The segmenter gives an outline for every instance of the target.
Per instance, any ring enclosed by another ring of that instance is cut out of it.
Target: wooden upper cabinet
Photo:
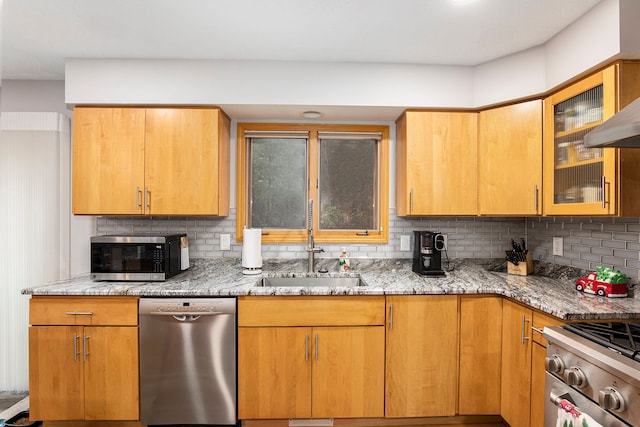
[[[396,214],[400,216],[421,215],[477,215],[477,128],[478,114],[474,112],[407,111],[396,121]]]
[[[478,177],[478,209],[480,215],[538,215],[542,213],[542,100],[535,100],[487,110],[479,112]]]
[[[214,108],[124,108],[79,107],[74,110],[73,164],[73,214],[119,215],[229,215],[229,131],[230,120],[221,110]]]
[[[188,215],[228,215],[229,209],[229,121],[220,110],[212,109],[159,108],[146,110],[145,185],[147,192],[147,214]]]
[[[142,213],[142,193],[144,186],[145,108],[75,108],[73,119],[73,147],[72,190],[73,210],[74,214],[104,215],[115,214],[123,214],[134,215]]]
[[[544,102],[544,178],[545,182],[544,199],[544,214],[549,215],[589,215],[640,216],[640,191],[637,184],[640,179],[640,149],[595,148],[587,149],[582,142],[585,135],[640,95],[640,62],[621,61],[587,77],[546,98]]]

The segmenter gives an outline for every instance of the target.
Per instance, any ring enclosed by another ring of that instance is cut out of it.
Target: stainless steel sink
[[[361,279],[358,277],[266,277],[257,282],[256,286],[273,287],[350,287],[365,286]]]

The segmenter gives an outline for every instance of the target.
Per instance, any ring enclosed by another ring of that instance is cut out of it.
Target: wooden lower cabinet
[[[531,393],[530,420],[530,427],[544,427],[545,386],[545,371],[544,366],[546,354],[546,348],[539,344],[534,342],[532,346],[532,370]]]
[[[462,415],[495,415],[500,414],[501,387],[502,333],[502,297],[464,296],[460,298],[460,334],[459,387],[458,412]]]
[[[305,327],[239,327],[238,332],[239,349],[238,354],[238,406],[240,419],[307,418],[311,416],[311,371],[310,346],[311,328]]]
[[[508,300],[503,300],[503,327],[501,393],[501,414],[505,421],[512,427],[539,427],[543,425],[545,396],[544,391],[545,374],[544,361],[546,350],[546,342],[540,332],[545,326],[556,326],[565,323],[560,319],[538,312]]]
[[[335,418],[377,418],[384,416],[384,297],[261,297],[251,298],[238,299],[238,411],[240,419]]]
[[[541,332],[545,326],[559,326],[565,323],[563,320],[538,312],[533,312],[533,318],[532,337],[533,341],[532,348],[531,396],[530,423],[531,427],[544,427],[544,407],[546,402],[545,387],[546,372],[545,367],[546,348],[547,343]]]
[[[528,427],[530,423],[531,347],[532,343],[530,330],[533,314],[532,310],[508,300],[503,300],[502,358],[501,379],[501,414],[505,421],[512,427]]]
[[[385,417],[418,417],[451,416],[456,415],[458,372],[458,296],[427,295],[413,295],[409,296],[387,296],[386,370]]]
[[[325,327],[313,328],[312,385],[312,417],[327,418],[382,417],[384,405],[384,341],[385,333],[384,326],[348,326],[346,327]]]
[[[93,321],[99,323],[101,318],[108,318],[113,306],[94,304],[94,312],[78,310],[78,306],[83,304],[81,299],[70,298],[66,300],[50,296],[52,303],[48,308],[46,296],[31,303],[31,326],[29,330],[29,367],[30,415],[33,420],[139,420],[138,323],[117,326],[89,325]],[[137,323],[137,299],[128,299],[117,308],[120,313],[127,305],[134,316],[128,316]],[[61,318],[65,319],[56,323],[80,323],[73,325],[53,325],[39,324],[43,318]],[[74,312],[84,313],[80,315],[66,314]],[[114,319],[120,315],[114,312]]]

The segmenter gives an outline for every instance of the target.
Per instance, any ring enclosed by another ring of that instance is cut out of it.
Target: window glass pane
[[[249,216],[250,222],[249,227],[258,228],[270,228],[301,229],[305,228],[306,201],[307,161],[307,139],[294,138],[251,138],[249,147],[250,153],[250,167]]]
[[[321,139],[320,147],[320,230],[377,230],[376,218],[377,192],[376,178],[377,172],[377,140],[369,139],[348,140],[344,139]]]

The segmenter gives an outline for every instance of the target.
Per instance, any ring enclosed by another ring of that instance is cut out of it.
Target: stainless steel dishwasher
[[[140,375],[141,423],[147,425],[204,424],[237,425],[236,317],[236,298],[141,298],[139,308]]]

